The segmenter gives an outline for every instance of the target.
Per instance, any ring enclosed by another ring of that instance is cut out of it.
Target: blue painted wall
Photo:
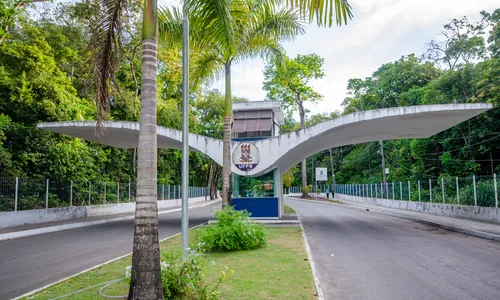
[[[265,198],[232,198],[232,204],[236,210],[246,210],[251,213],[251,217],[258,217],[279,218],[279,205],[277,197],[267,197]]]

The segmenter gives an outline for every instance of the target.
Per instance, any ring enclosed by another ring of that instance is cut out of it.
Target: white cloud
[[[330,28],[319,28],[314,25],[307,26],[307,32],[295,41],[284,46],[291,57],[297,54],[317,53],[325,59],[324,67],[326,76],[321,80],[313,81],[313,86],[324,95],[324,101],[315,105],[306,106],[314,113],[338,110],[345,96],[348,78],[363,78],[369,76],[382,64],[399,59],[403,55],[413,53],[420,54],[427,42],[436,38],[443,25],[453,18],[465,15],[471,19],[478,19],[480,11],[485,10],[490,12],[499,7],[498,0],[484,0],[478,1],[456,0],[351,0],[354,14],[354,19],[346,26]],[[262,89],[264,62],[260,60],[250,60],[235,66],[232,73],[233,81],[232,86],[233,94],[253,100],[261,100],[265,98],[265,93]],[[177,0],[160,0],[159,5],[179,3]],[[223,80],[215,83],[212,87],[224,90]]]

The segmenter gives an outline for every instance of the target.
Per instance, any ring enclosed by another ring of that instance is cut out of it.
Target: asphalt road
[[[500,300],[500,243],[447,231],[405,220],[346,206],[289,199],[285,202],[298,211],[301,216],[305,232],[308,239],[326,299],[381,300],[425,300],[429,299],[450,300],[473,299]]]
[[[0,241],[0,299],[10,299],[97,265],[131,252],[133,239],[133,220],[128,220],[51,233],[4,241]],[[160,240],[180,232],[181,228],[181,216],[180,212],[159,215],[159,232]],[[216,206],[221,204],[216,204],[204,207],[190,209],[190,226],[195,226],[205,222],[210,219]]]

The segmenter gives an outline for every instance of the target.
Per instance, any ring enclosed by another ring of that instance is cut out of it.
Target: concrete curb
[[[325,299],[323,291],[321,285],[318,273],[316,268],[315,265],[307,238],[305,234],[305,231],[302,224],[300,214],[297,212],[298,217],[300,221],[300,226],[302,230],[302,236],[305,244],[306,250],[310,264],[313,276],[316,289],[317,293],[317,299],[319,300],[323,300]]]
[[[52,226],[41,228],[12,232],[0,234],[0,241],[19,238],[36,235],[54,232],[85,227],[102,224],[120,221],[135,219],[135,214],[130,216],[118,217],[100,220],[91,221],[87,222],[79,222],[61,225]],[[200,205],[188,206],[191,208],[204,207],[222,201],[220,200],[216,200]],[[181,211],[181,208],[176,208],[174,209],[166,210],[158,212],[159,215],[172,213],[176,212]]]
[[[77,273],[64,278],[52,283],[24,294],[13,299],[14,300],[23,298],[29,296],[54,285],[62,282],[82,274],[102,266],[108,264],[126,257],[131,255],[132,253],[131,251],[130,253],[123,255],[105,262],[94,266]],[[173,235],[166,238],[162,239],[159,241],[160,243],[164,241],[168,240],[181,234],[181,232],[178,233]],[[199,225],[189,228],[189,230],[197,228],[202,226],[206,224],[204,223]],[[219,201],[221,200],[216,200],[218,201],[212,202],[214,203]]]

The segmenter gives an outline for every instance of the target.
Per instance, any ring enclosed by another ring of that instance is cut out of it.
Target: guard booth
[[[283,124],[284,120],[282,111],[278,102],[270,101],[252,101],[252,102],[233,103],[233,118],[232,139],[234,147],[232,155],[232,162],[240,171],[250,171],[258,165],[261,155],[269,155],[265,153],[259,153],[259,149],[255,146],[255,142],[264,139],[275,137],[279,135],[279,125]],[[246,210],[251,213],[251,217],[256,218],[272,218],[279,219],[282,215],[283,209],[282,184],[281,173],[277,168],[263,175],[254,177],[232,174],[232,205],[238,210]]]

